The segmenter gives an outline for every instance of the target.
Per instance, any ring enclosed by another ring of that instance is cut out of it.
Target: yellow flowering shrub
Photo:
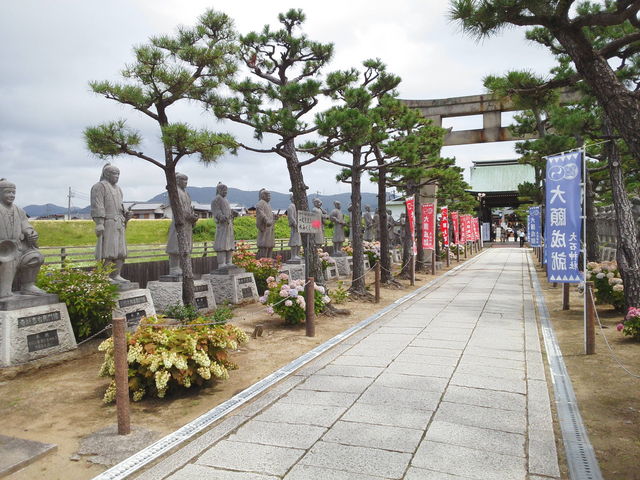
[[[164,327],[166,320],[162,317],[151,317],[144,320],[134,333],[127,333],[127,358],[129,369],[129,389],[134,401],[140,401],[147,393],[163,398],[169,390],[199,386],[212,379],[223,380],[229,378],[228,370],[238,368],[235,364],[228,360],[227,349],[234,350],[248,341],[247,335],[239,328],[230,324],[208,325],[211,321],[206,318],[199,318],[180,325]],[[99,350],[104,352],[105,356],[99,375],[114,378],[115,371],[113,339],[109,338],[100,344]],[[103,399],[106,404],[115,401],[115,380],[112,380],[106,391]]]

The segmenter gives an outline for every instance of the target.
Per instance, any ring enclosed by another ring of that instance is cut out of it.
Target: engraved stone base
[[[0,311],[0,366],[7,366],[26,362],[52,354],[64,352],[76,348],[76,342],[65,303],[55,303],[55,304],[35,306],[16,310]]]
[[[182,275],[175,275],[169,274],[167,275],[160,275],[159,280],[161,282],[182,282]],[[147,286],[148,288],[148,283]]]
[[[305,272],[305,268],[304,264],[283,264],[280,269],[278,273],[286,273],[289,277],[290,280],[302,280],[306,281]]]
[[[152,281],[147,283],[147,288],[150,292],[153,303],[157,311],[163,312],[170,306],[177,304],[182,305],[182,282],[164,281]],[[215,298],[209,282],[201,280],[194,280],[194,295],[196,304],[198,311],[203,313],[216,308]]]
[[[350,276],[351,272],[349,261],[351,257],[341,256],[336,257],[332,257],[335,262],[336,268],[337,266],[338,276],[345,277]]]
[[[233,265],[229,266],[227,266],[219,268],[211,272],[210,275],[220,275],[224,276],[231,275],[235,275],[246,272],[246,270],[240,267]]]
[[[151,316],[156,314],[155,307],[149,289],[136,289],[134,290],[121,291],[116,301],[116,305],[112,313],[112,318],[126,318],[128,328],[135,327],[142,318]]]
[[[369,257],[365,255],[363,260],[364,262],[364,267],[365,271],[367,271],[371,269],[371,266],[369,261]]]
[[[303,264],[304,266],[304,258],[300,257],[296,258],[298,259],[290,259],[285,262],[285,264],[294,265]]]
[[[216,303],[222,303],[225,301],[235,304],[257,301],[259,297],[253,273],[245,272],[241,269],[244,272],[230,275],[223,275],[216,272],[209,274],[202,275],[201,279],[207,281],[211,284]]]
[[[390,251],[392,260],[392,263],[401,263],[402,261],[402,256],[400,250],[396,248],[395,248]]]

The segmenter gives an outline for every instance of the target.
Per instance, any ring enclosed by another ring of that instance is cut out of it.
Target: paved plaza
[[[278,383],[265,394],[241,408],[135,477],[140,479],[283,480],[370,480],[393,479],[418,480],[547,480],[560,478],[546,379],[529,276],[528,249],[506,248],[487,250]]]

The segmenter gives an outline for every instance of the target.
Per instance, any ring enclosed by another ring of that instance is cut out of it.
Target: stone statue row
[[[38,234],[30,224],[24,211],[15,205],[16,185],[2,178],[0,185],[0,298],[11,296],[14,291],[32,295],[40,295],[45,293],[34,285],[36,277],[44,258],[37,248]],[[95,258],[114,265],[110,280],[115,283],[125,284],[130,282],[122,277],[122,270],[127,254],[125,231],[127,223],[132,216],[131,211],[124,207],[122,189],[117,185],[121,171],[115,166],[107,163],[103,168],[100,179],[91,189],[91,215],[95,225],[96,243]],[[215,247],[219,269],[233,267],[232,252],[236,248],[232,222],[235,215],[227,199],[228,187],[220,182],[216,189],[216,195],[211,204],[212,215],[216,224]],[[274,223],[275,219],[270,205],[271,193],[261,188],[256,210],[258,258],[271,257],[275,243]],[[319,198],[314,198],[312,211],[319,214],[323,223],[329,219],[335,226],[332,238],[336,254],[340,256],[345,237],[346,222],[339,201],[334,202],[334,209],[328,214]],[[297,211],[291,195],[287,214],[290,231],[289,243],[292,260],[299,261],[302,242],[297,223]],[[198,217],[193,209],[191,199],[187,191],[188,177],[180,172],[176,175],[180,205],[190,226],[195,224]],[[175,225],[172,221],[169,232],[166,251],[169,257],[170,275],[178,276],[182,274],[179,262],[179,252]],[[364,218],[364,241],[380,240],[379,214],[371,214],[371,206],[365,206]],[[387,227],[391,233],[392,244],[400,244],[403,228],[396,228],[402,224],[402,220],[395,222],[388,211]],[[314,237],[316,245],[325,245],[324,233],[321,229]],[[187,244],[192,247],[192,228],[186,228]]]

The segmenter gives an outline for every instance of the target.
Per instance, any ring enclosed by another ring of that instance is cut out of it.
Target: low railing
[[[95,260],[95,245],[83,246],[45,247],[39,247],[39,249],[45,257],[45,263],[50,265],[61,264],[66,261],[74,264],[85,265],[91,265]],[[165,251],[167,245],[161,244],[138,244],[134,245],[128,245],[128,250],[127,263],[133,263],[168,260],[168,256]],[[192,257],[202,257],[215,256],[214,241],[207,241],[203,242],[193,242]],[[275,242],[274,252],[282,252],[289,249],[288,244],[288,239],[276,239]],[[242,242],[248,244],[251,251],[257,251],[256,240],[243,240]]]

